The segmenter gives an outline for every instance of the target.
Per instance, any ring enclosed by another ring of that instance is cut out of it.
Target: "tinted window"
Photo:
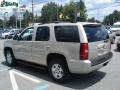
[[[49,27],[38,27],[36,34],[36,41],[48,41],[50,36],[49,31]]]
[[[104,40],[108,38],[108,34],[104,27],[101,25],[84,25],[85,33],[86,31],[87,37],[89,42],[94,42]]]
[[[31,41],[32,40],[32,36],[34,28],[29,28],[25,30],[21,35],[19,39],[20,40],[27,41]]]
[[[55,36],[57,41],[62,42],[80,42],[79,37],[78,29],[77,26],[55,26],[54,30],[55,28]]]

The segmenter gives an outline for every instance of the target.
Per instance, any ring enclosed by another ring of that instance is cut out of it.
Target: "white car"
[[[5,32],[1,34],[1,38],[3,39],[7,39],[7,37],[11,34],[12,34],[17,30],[19,29],[10,29],[12,30],[5,31]]]
[[[110,29],[111,31],[116,33],[117,37],[118,36],[120,35],[120,22],[116,22],[118,23],[114,23],[113,25]]]
[[[107,32],[108,32],[111,43],[112,44],[116,43],[115,42],[116,36],[115,32],[110,31],[112,30],[107,30]]]
[[[3,33],[1,36],[2,39],[6,39],[11,33],[12,32],[6,32],[8,33]]]
[[[58,82],[62,82],[66,80],[69,77],[70,73],[74,73],[85,74],[95,71],[106,65],[110,62],[111,54],[111,46],[110,41],[108,37],[108,34],[101,24],[97,23],[93,23],[83,22],[85,23],[78,22],[80,23],[54,23],[37,25],[26,28],[19,36],[15,36],[13,41],[11,40],[5,41],[4,46],[4,53],[6,60],[7,64],[10,66],[15,66],[17,61],[21,61],[25,63],[27,62],[28,64],[36,66],[41,65],[47,67],[49,71],[50,76],[56,81]]]
[[[7,38],[7,37],[10,33],[10,31],[9,30],[5,30],[1,35],[2,40],[3,39]]]

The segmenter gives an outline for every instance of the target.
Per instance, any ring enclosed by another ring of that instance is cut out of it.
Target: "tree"
[[[75,2],[71,1],[70,3],[65,5],[63,8],[63,13],[65,18],[66,19],[64,20],[69,19],[69,21],[73,22],[77,20],[76,19],[79,21],[86,21],[87,17],[86,10],[87,12],[84,2],[81,0],[79,2]],[[79,17],[78,15],[79,19],[76,18],[76,16],[79,11],[80,15]],[[68,18],[67,19],[67,17],[68,17]]]
[[[32,13],[31,13],[28,11],[26,11],[23,16],[24,16],[24,19],[22,21],[22,27],[26,27],[30,24],[28,23],[32,23],[32,17],[33,17]]]
[[[86,21],[87,17],[86,11],[87,13],[86,7],[83,1],[81,0],[77,3],[78,9],[79,11],[80,9],[80,21]]]
[[[28,11],[26,11],[23,15],[23,19],[21,25],[23,28],[29,26],[29,23],[32,23],[32,13],[31,13]],[[13,15],[9,17],[11,18],[6,22],[6,26],[9,28],[10,27],[15,28],[16,26],[16,17],[17,16]],[[17,25],[18,29],[20,26],[20,22],[21,21],[17,20]]]
[[[86,21],[91,22],[95,22],[96,21],[94,17],[90,18]]]
[[[16,19],[15,15],[12,16],[11,15],[9,21],[6,22],[8,28],[9,27],[13,27],[14,28],[15,27]]]
[[[65,21],[71,21],[71,22],[75,21],[75,13],[76,3],[72,1],[68,4],[66,4],[63,8],[63,12],[62,10],[63,14],[63,17]]]
[[[95,22],[100,23],[100,21],[95,19],[94,17],[90,18],[86,21],[91,22]]]
[[[114,12],[106,16],[105,17],[103,21],[104,24],[109,25],[114,25],[112,24],[118,21],[120,21],[120,11],[115,10]]]
[[[64,6],[60,5],[62,6],[60,6],[52,2],[48,3],[47,4],[43,6],[41,13],[41,20],[43,23],[47,22],[60,20],[61,21],[68,21],[73,22],[77,20],[80,21],[86,21],[87,17],[86,10],[87,12],[86,7],[83,1],[81,0],[78,2],[73,2],[73,0],[70,0],[72,1]],[[78,15],[79,19],[76,18],[77,12],[80,12],[80,16],[79,17]]]
[[[57,21],[57,11],[59,7],[58,6],[58,5],[52,2],[49,3],[45,4],[47,5],[44,5],[41,11],[41,21],[44,23],[48,22]]]

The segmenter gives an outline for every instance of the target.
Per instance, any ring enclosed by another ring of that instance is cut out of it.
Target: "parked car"
[[[23,30],[21,29],[17,29],[12,33],[10,33],[7,37],[8,39],[12,39],[16,34],[20,34]]]
[[[115,33],[110,30],[107,30],[107,32],[108,32],[111,43],[114,44],[115,43],[116,35]]]
[[[104,25],[106,30],[110,30],[111,26],[105,25]]]
[[[18,36],[16,35],[13,40],[6,40],[4,44],[4,54],[6,59],[6,63],[10,66],[15,66],[18,61],[20,62],[21,61],[25,63],[27,62],[31,65],[37,66],[40,65],[47,67],[48,67],[49,73],[53,80],[57,81],[58,82],[62,82],[66,80],[70,75],[70,73],[74,73],[85,74],[95,71],[106,65],[110,62],[111,55],[110,44],[111,46],[110,41],[108,35],[108,34],[101,24],[97,23],[91,23],[85,22],[83,23],[80,22],[76,23],[56,23],[44,24],[33,26],[31,26],[27,28]]]
[[[20,29],[9,29],[11,30],[6,30],[3,34],[2,32],[1,38],[4,39],[8,39],[6,38],[10,37],[10,35],[14,35],[14,33],[18,30]]]
[[[113,43],[114,45],[116,37],[116,33],[111,30],[110,27],[111,26],[104,26],[106,31],[107,31],[108,34],[112,45]]]
[[[2,28],[0,28],[0,39],[2,34],[3,32],[4,34],[4,29]]]
[[[5,29],[1,35],[2,40],[3,39],[7,38],[7,34],[8,36],[10,34],[10,30],[9,29]]]
[[[117,42],[117,50],[120,50],[120,37]]]
[[[117,30],[116,36],[120,36],[120,29],[118,32]]]
[[[115,22],[111,28],[110,28],[112,32],[115,32],[118,37],[120,34],[120,22],[116,22],[116,24]]]

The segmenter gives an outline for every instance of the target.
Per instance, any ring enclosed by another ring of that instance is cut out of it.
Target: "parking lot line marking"
[[[14,74],[10,69],[9,73],[10,75],[10,79],[12,84],[13,90],[19,90],[18,87]]]
[[[17,71],[14,71],[12,70],[13,73],[18,75],[29,80],[30,80],[34,82],[39,83],[42,82],[34,78],[32,78],[29,76],[23,74]]]
[[[40,83],[40,81],[36,79],[30,77],[21,73],[14,70],[10,70],[9,72],[12,85],[13,89],[14,90],[19,90],[16,80],[14,75],[16,74],[22,77],[30,80],[37,83]]]
[[[43,85],[38,87],[35,89],[33,90],[43,90],[49,87],[49,84],[43,84]]]

